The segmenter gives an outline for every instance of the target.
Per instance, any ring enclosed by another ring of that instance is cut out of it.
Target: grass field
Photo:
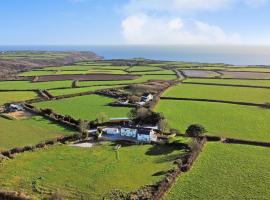
[[[165,100],[161,100],[157,106],[156,111],[161,112],[166,116],[171,126],[175,128],[179,128],[183,133],[187,128],[190,124],[198,123],[204,125],[209,132],[206,134],[213,135],[251,140],[264,141],[270,141],[270,124],[267,119],[269,119],[270,115],[270,110],[251,106],[244,106],[220,103],[197,102],[191,101],[183,101]]]
[[[114,107],[108,106],[108,102],[109,103],[114,101],[114,99],[106,97],[95,95],[89,95],[85,96],[82,96],[65,99],[54,101],[50,101],[37,103],[35,104],[37,107],[44,108],[50,108],[57,112],[58,113],[66,115],[70,115],[78,119],[93,120],[95,120],[97,117],[101,112],[106,113],[108,117],[126,117],[130,109],[125,107]]]
[[[221,100],[245,102],[258,103],[262,103],[270,102],[270,89],[252,88],[243,87],[223,86],[201,85],[193,84],[195,85],[189,84],[180,84],[180,85],[173,87],[166,91],[167,92],[163,95],[166,97],[174,97],[189,98],[202,99]]]
[[[114,86],[97,86],[89,87],[77,88],[63,89],[49,90],[50,93],[55,96],[71,94],[74,94],[84,92],[93,91],[103,89],[110,88],[114,87],[113,88],[117,87],[117,85],[112,85]],[[122,85],[121,87],[123,87]]]
[[[134,71],[136,72],[131,72],[131,74],[144,74],[142,75],[153,74],[157,75],[162,74],[167,74],[165,75],[170,74],[175,74],[175,72],[171,70],[163,70],[159,71],[148,71],[138,72]]]
[[[33,99],[38,95],[34,92],[0,92],[0,105],[7,103],[17,102],[19,101],[23,101],[31,99]]]
[[[237,199],[267,200],[270,196],[269,183],[270,185],[270,149],[268,148],[250,146],[215,143],[207,143],[207,144],[203,151],[194,165],[191,171],[180,176],[176,184],[164,198],[166,200],[176,200],[185,199],[194,200],[196,199],[201,200],[216,199],[220,200]]]
[[[143,71],[156,70],[158,70],[162,71],[163,69],[158,67],[152,66],[135,66],[131,68],[127,71],[134,72],[139,71]]]
[[[116,66],[104,65],[100,64],[100,66],[97,62],[97,64],[89,65],[75,65],[65,66],[51,67],[47,67],[42,69],[45,70],[64,70],[62,71],[69,70],[90,70],[94,69],[99,70],[97,69],[104,70],[115,69],[122,70],[127,68],[127,66]]]
[[[0,81],[0,90],[32,90],[45,89],[49,89],[67,87],[71,87],[72,81],[57,81],[43,82],[39,82],[33,83],[29,81]]]
[[[122,147],[119,151],[119,159],[116,158],[116,154],[113,149],[115,145],[112,143],[103,143],[102,145],[91,147],[93,148],[82,148],[65,146],[61,145],[33,152],[29,152],[17,155],[15,159],[4,162],[0,167],[0,188],[6,188],[20,191],[40,197],[43,196],[33,190],[34,187],[38,192],[43,193],[58,189],[64,193],[66,198],[71,199],[84,199],[99,200],[113,189],[119,189],[126,192],[134,191],[147,184],[152,184],[161,179],[164,175],[154,175],[160,172],[167,171],[173,167],[173,162],[183,151],[166,146],[137,145]]]
[[[266,68],[252,67],[231,67],[226,69],[229,71],[245,71],[260,72],[270,72],[270,68],[268,67],[269,68],[264,67]]]
[[[190,78],[186,80],[183,82],[188,82],[205,83],[223,84],[245,85],[256,86],[266,86],[270,87],[270,80],[240,80],[222,79],[202,79]]]
[[[41,141],[48,139],[57,137],[63,135],[67,135],[72,133],[72,131],[64,128],[53,123],[43,118],[38,116],[31,117],[33,118],[22,120],[11,120],[0,117],[0,149],[7,149],[19,146],[34,145]]]

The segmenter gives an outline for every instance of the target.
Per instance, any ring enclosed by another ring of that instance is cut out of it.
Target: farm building
[[[125,125],[127,125],[132,121],[128,118],[125,117],[121,118],[110,118],[109,121],[110,124]]]
[[[139,141],[143,141],[148,142],[153,141],[157,141],[157,136],[154,130],[152,129],[140,128],[139,130],[138,128],[137,139]]]
[[[153,95],[150,93],[144,93],[143,96],[142,96],[140,101],[143,102],[148,102],[152,100],[153,100]]]
[[[103,131],[110,135],[119,135],[124,137],[128,137],[139,141],[146,142],[157,141],[157,136],[154,130],[149,128],[135,127],[108,127],[102,130],[105,130]]]
[[[6,112],[13,112],[20,111],[24,111],[24,110],[23,106],[22,106],[18,104],[9,104],[6,108]]]

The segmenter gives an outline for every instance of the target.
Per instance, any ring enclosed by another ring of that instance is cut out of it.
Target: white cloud
[[[241,43],[240,38],[236,33],[231,34],[225,33],[220,27],[208,24],[200,21],[192,20],[184,20],[180,18],[168,18],[152,17],[148,15],[144,14],[139,14],[135,15],[129,16],[123,20],[122,25],[122,32],[125,39],[127,43],[132,44],[216,44]]]

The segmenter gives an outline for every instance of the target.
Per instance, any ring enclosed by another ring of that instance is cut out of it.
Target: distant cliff
[[[100,60],[104,58],[99,56],[92,52],[59,52],[37,51],[9,51],[7,52],[0,52],[0,79],[13,78],[15,79],[16,75],[21,72],[28,71],[34,68],[40,68],[44,67],[53,66],[67,65],[72,64],[76,62]]]

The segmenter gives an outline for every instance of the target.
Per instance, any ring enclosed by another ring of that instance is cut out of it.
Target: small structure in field
[[[10,105],[6,106],[6,110],[5,108],[6,112],[11,112],[24,111],[24,110],[23,106],[22,106],[18,104],[8,104]]]
[[[150,93],[144,93],[142,96],[140,101],[143,102],[148,102],[153,100],[154,96]]]
[[[123,118],[110,118],[109,121],[110,124],[121,125],[127,125],[131,123],[131,120],[130,119],[126,117],[121,117]]]

